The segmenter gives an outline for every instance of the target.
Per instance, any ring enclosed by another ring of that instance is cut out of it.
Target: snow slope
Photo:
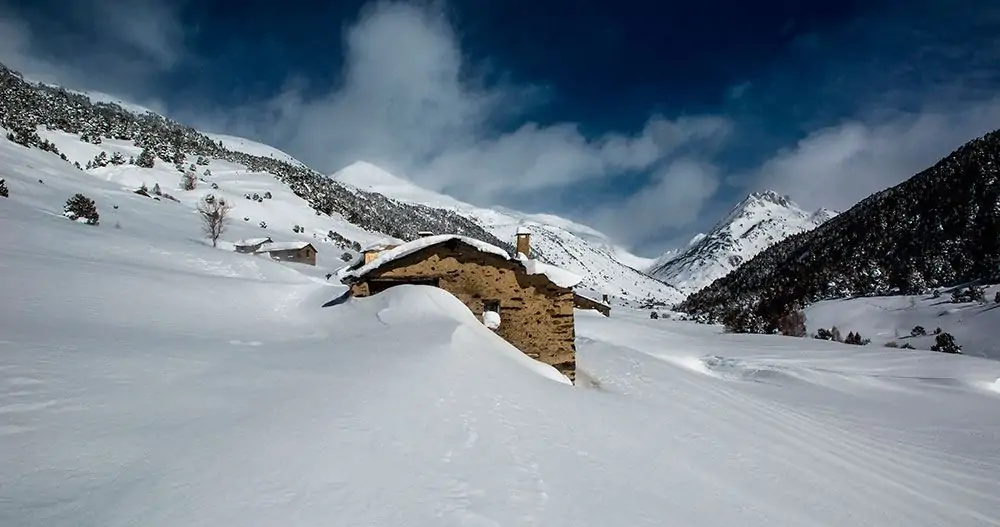
[[[928,295],[871,297],[822,301],[805,308],[807,328],[811,334],[820,328],[829,329],[836,325],[844,337],[849,331],[860,332],[862,337],[872,339],[872,345],[882,346],[890,341],[900,345],[909,344],[917,349],[928,350],[935,342],[933,331],[937,328],[954,336],[956,343],[963,347],[962,354],[1000,359],[1000,305],[992,302],[1000,287],[994,286],[987,289],[988,303],[951,303],[950,290],[945,290],[939,298]],[[911,330],[917,325],[925,328],[927,335],[911,337]]]
[[[647,268],[650,275],[675,286],[688,296],[724,276],[765,249],[789,236],[811,230],[837,214],[824,208],[812,213],[804,211],[788,198],[771,191],[750,194],[708,233],[696,236],[685,249],[664,254]]]
[[[373,191],[398,200],[453,210],[477,223],[500,239],[513,241],[518,227],[526,227],[532,232],[532,256],[539,255],[551,263],[584,277],[582,287],[597,296],[608,294],[620,304],[629,305],[649,299],[670,305],[683,297],[676,289],[650,277],[637,270],[649,264],[649,260],[631,254],[611,242],[606,236],[592,228],[553,215],[539,214],[531,215],[505,209],[490,209],[477,207],[425,189],[367,162],[357,162],[331,175],[336,181],[361,189]]]
[[[289,163],[296,166],[303,166],[305,165],[290,155],[274,147],[240,137],[221,134],[203,133],[208,137],[214,141],[221,142],[223,147],[233,151],[243,152],[247,154],[263,157],[268,157]]]
[[[231,242],[243,239],[270,236],[274,242],[310,242],[317,248],[317,264],[326,274],[346,264],[339,257],[346,251],[327,238],[328,232],[332,230],[353,241],[366,245],[386,237],[361,229],[338,216],[317,216],[306,201],[296,195],[270,173],[249,172],[245,166],[216,159],[210,160],[207,166],[195,166],[202,179],[194,192],[180,190],[181,174],[173,166],[158,159],[151,170],[127,164],[79,171],[54,156],[31,152],[30,163],[54,164],[53,174],[71,178],[84,194],[97,200],[103,221],[111,221],[112,204],[137,201],[144,206],[155,206],[153,210],[173,207],[190,215],[201,196],[211,193],[234,204],[229,230],[223,236],[224,246],[231,247]],[[82,166],[103,151],[110,155],[119,151],[126,157],[138,157],[141,150],[130,142],[107,139],[98,145],[80,141],[77,135],[41,128],[38,135],[53,142],[71,162],[76,161]],[[177,199],[177,203],[165,198],[155,201],[131,193],[145,184],[151,190],[158,184],[163,192]],[[21,164],[27,150],[16,145],[4,143],[0,152],[14,163]],[[261,202],[246,199],[245,195],[262,194],[271,193],[272,197]],[[247,141],[248,153],[260,155],[261,150]],[[296,224],[306,229],[299,234],[292,231]],[[198,236],[196,227],[190,236]],[[210,187],[214,183],[220,187],[216,190]],[[204,175],[206,169],[210,171],[210,176]],[[259,227],[263,221],[267,228]]]
[[[718,327],[658,320],[620,308],[609,318],[577,311],[579,385],[573,386],[500,340],[449,294],[428,287],[404,286],[364,299],[339,301],[343,287],[323,280],[320,270],[212,248],[197,236],[197,220],[186,203],[158,202],[127,192],[115,178],[95,178],[48,154],[0,141],[0,177],[6,178],[11,195],[0,202],[0,453],[0,525],[52,527],[345,525],[744,526],[802,525],[807,526],[997,526],[1000,507],[1000,361],[760,335],[724,335]],[[99,226],[80,225],[59,216],[64,199],[77,191],[96,198],[103,218]]]

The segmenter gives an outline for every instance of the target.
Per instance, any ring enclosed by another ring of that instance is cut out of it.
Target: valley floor
[[[644,313],[616,310],[611,318],[578,311],[578,386],[562,383],[553,369],[529,360],[482,325],[452,296],[431,287],[401,286],[367,299],[332,302],[344,290],[325,281],[323,271],[212,248],[199,239],[191,209],[134,197],[112,185],[80,187],[120,203],[120,230],[105,222],[95,227],[73,223],[58,215],[76,180],[58,177],[59,168],[36,162],[33,169],[47,170],[43,186],[29,172],[5,173],[12,197],[0,202],[0,449],[0,525],[53,526],[493,525],[770,526],[1000,525],[1000,361],[761,335],[724,335],[717,327],[651,319]]]

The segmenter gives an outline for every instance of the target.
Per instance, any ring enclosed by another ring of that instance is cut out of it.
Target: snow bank
[[[851,331],[858,332],[865,338],[870,338],[873,346],[881,346],[888,342],[894,342],[898,345],[909,344],[919,350],[929,350],[935,342],[933,331],[937,328],[954,336],[957,343],[963,347],[962,354],[1000,359],[1000,339],[998,333],[1000,326],[1000,311],[994,303],[952,303],[948,292],[937,298],[927,295],[871,297],[824,301],[808,306],[805,310],[807,328],[811,334],[819,329],[837,326],[843,336]],[[923,336],[910,336],[914,326],[923,326],[927,334]],[[987,288],[987,298],[991,300],[1000,288],[995,286]]]
[[[528,274],[542,274],[549,278],[552,282],[561,287],[570,288],[574,287],[582,281],[582,277],[564,269],[525,257],[525,255],[519,253],[517,258],[525,267]]]
[[[369,298],[332,302],[345,289],[273,261],[214,249],[197,239],[198,219],[186,203],[158,203],[74,168],[56,157],[0,141],[0,172],[11,193],[0,206],[0,464],[0,525],[60,527],[95,525],[114,527],[325,525],[507,525],[660,527],[665,524],[714,527],[794,525],[995,526],[1000,503],[1000,426],[996,394],[982,388],[1000,378],[1000,361],[843,345],[810,339],[721,334],[719,327],[648,319],[648,314],[622,309],[613,319],[582,311],[576,314],[578,367],[597,389],[566,386],[553,368],[528,358],[492,332],[453,296],[432,287],[400,286]],[[76,191],[95,198],[102,215],[100,226],[79,225],[61,218],[62,204]],[[234,239],[260,232],[234,226]]]

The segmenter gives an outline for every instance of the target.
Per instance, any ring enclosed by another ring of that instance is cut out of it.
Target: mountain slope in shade
[[[606,294],[622,303],[632,304],[650,301],[663,304],[672,304],[682,299],[683,295],[676,289],[646,275],[637,269],[649,265],[649,260],[631,254],[616,245],[603,234],[592,228],[557,216],[546,214],[526,214],[507,209],[490,209],[478,207],[420,187],[373,164],[361,161],[352,164],[330,176],[337,182],[363,190],[375,192],[400,201],[415,203],[454,211],[476,223],[501,240],[514,240],[518,227],[526,227],[533,233],[531,242],[533,255],[585,277],[581,287],[584,291],[597,295]]]
[[[811,230],[836,215],[833,211],[822,209],[811,213],[803,210],[788,198],[771,191],[750,194],[708,233],[696,236],[685,249],[664,255],[648,268],[648,272],[654,277],[675,286],[686,295],[701,289],[727,274],[762,251],[789,236]]]

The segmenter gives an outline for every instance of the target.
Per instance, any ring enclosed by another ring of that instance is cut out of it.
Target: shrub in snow
[[[126,162],[124,155],[119,152],[115,152],[111,157],[109,161],[111,165],[124,165]]]
[[[918,325],[913,328],[910,333],[912,337],[925,336],[926,336],[927,333],[924,327]]]
[[[794,309],[778,320],[778,328],[780,333],[785,336],[805,337],[807,334],[805,323],[806,319],[804,312],[798,309]]]
[[[89,225],[98,225],[99,221],[99,214],[97,210],[95,202],[91,199],[79,193],[68,199],[64,207],[64,215],[68,218],[74,221],[82,221]]]
[[[250,194],[248,193],[247,193],[244,195],[245,199],[250,200],[252,199]]]
[[[197,185],[197,177],[195,173],[190,171],[184,173],[182,177],[181,183],[181,187],[183,190],[190,191],[195,189]]]
[[[898,342],[894,341],[888,341],[890,342],[886,342],[884,346],[888,348],[899,348],[900,346]]]
[[[153,193],[156,195],[162,195],[162,192],[160,187],[158,183],[155,183],[153,189]]]
[[[145,147],[142,151],[136,160],[134,165],[145,168],[153,168],[155,161],[155,157],[152,151],[149,147]]]
[[[848,336],[844,339],[844,343],[847,344],[864,346],[870,343],[870,339],[863,339],[860,333],[850,332]]]
[[[904,343],[901,347],[901,349],[915,349],[912,345],[908,343]]]
[[[350,252],[345,252],[339,257],[342,261],[346,262],[350,261],[353,257]]]
[[[656,312],[654,311],[650,313],[650,319],[657,319],[659,318],[659,314]]]
[[[997,292],[994,297],[994,303],[996,303],[1000,304],[1000,291],[997,291]]]
[[[210,169],[205,169],[204,173],[203,171],[203,176],[207,177],[211,177],[212,175]]]
[[[243,217],[244,221],[248,221],[251,219],[248,217],[244,217],[244,219]]]
[[[953,336],[948,333],[941,333],[936,336],[935,343],[931,348],[932,351],[942,352],[945,353],[960,354],[962,349],[955,341]]]
[[[232,209],[231,205],[227,203],[222,199],[210,194],[203,197],[199,203],[197,209],[202,219],[203,232],[212,241],[213,247],[217,247],[217,240],[225,230],[229,213]]]
[[[5,179],[1,178],[0,179],[0,197],[9,197],[9,192],[6,186],[6,184]]]
[[[822,340],[830,340],[830,341],[834,340],[833,337],[832,331],[824,328],[820,328],[814,336],[814,338]]]
[[[985,293],[985,287],[970,286],[965,289],[956,289],[952,291],[952,302],[955,303],[978,302],[985,302],[986,298]]]
[[[264,195],[264,199],[272,199],[272,195],[270,191],[266,191]]]
[[[267,227],[267,226],[266,222],[262,221],[259,223],[259,227],[262,228],[266,229]]]
[[[294,225],[293,228],[293,232],[297,233],[301,233],[304,232],[304,228],[298,225]]]
[[[939,327],[938,327],[934,330],[933,334],[935,335],[939,335],[938,334],[942,333],[942,329]]]
[[[212,184],[211,182],[211,188],[215,190],[217,190],[219,189],[219,185],[218,184],[213,182]]]

